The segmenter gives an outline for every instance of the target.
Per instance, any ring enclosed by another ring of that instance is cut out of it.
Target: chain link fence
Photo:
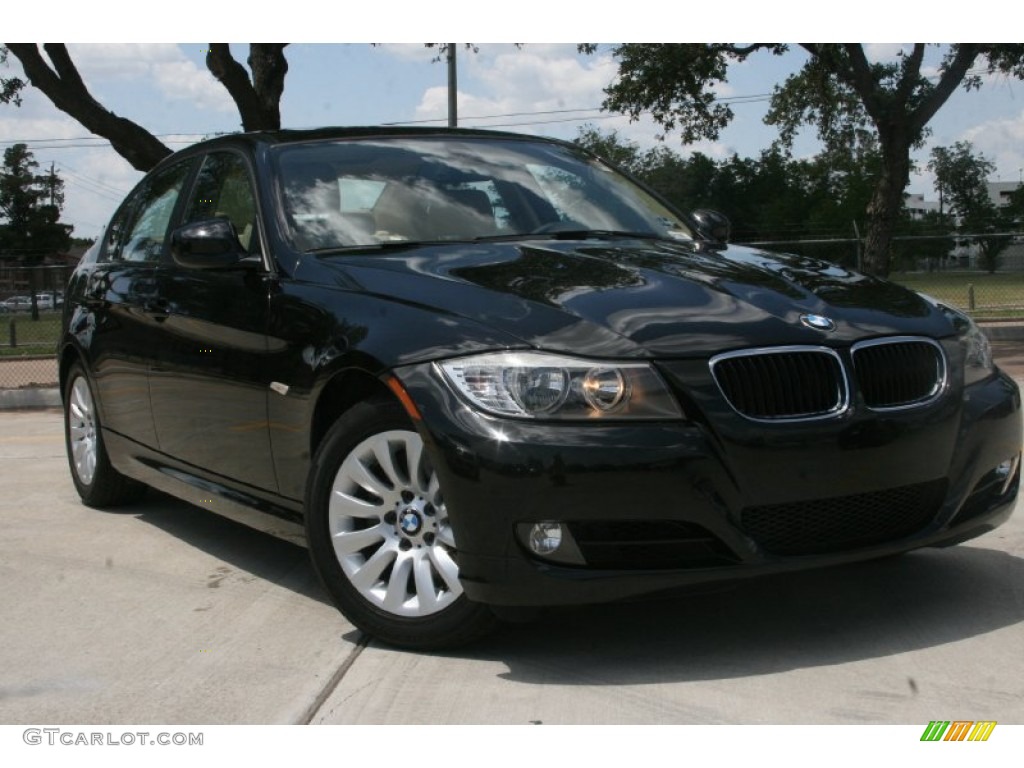
[[[0,262],[0,389],[15,389],[29,387],[54,387],[57,383],[56,347],[60,332],[65,285],[73,267],[66,265],[28,267]]]
[[[1024,324],[1024,234],[1004,233],[999,250],[990,258],[986,257],[977,238],[952,235],[898,236],[894,238],[892,252],[892,270],[889,279],[912,289],[935,297],[965,311],[980,321],[1018,321]],[[751,246],[779,252],[786,252],[820,259],[854,269],[859,268],[861,257],[861,241],[856,238],[831,238],[818,240],[777,240],[751,242]]]

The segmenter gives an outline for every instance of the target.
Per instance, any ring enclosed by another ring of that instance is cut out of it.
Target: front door
[[[199,469],[263,490],[277,491],[267,420],[267,329],[269,276],[264,269],[189,269],[170,262],[158,275],[163,314],[157,361],[150,375],[150,394],[160,451]],[[223,217],[232,223],[244,248],[251,254],[260,254],[257,210],[249,166],[240,154],[224,150],[205,156],[184,214],[184,223]]]

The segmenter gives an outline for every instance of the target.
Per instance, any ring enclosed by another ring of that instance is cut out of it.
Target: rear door
[[[106,428],[151,447],[156,447],[156,435],[150,409],[148,371],[153,362],[160,335],[160,316],[157,295],[157,273],[166,248],[168,230],[181,200],[181,194],[194,165],[189,160],[168,167],[143,181],[131,194],[115,215],[104,237],[96,266],[89,276],[83,294],[80,323],[89,331],[79,336],[86,344],[90,367],[97,390],[102,422]]]

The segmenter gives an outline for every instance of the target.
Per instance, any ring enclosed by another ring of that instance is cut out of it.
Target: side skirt
[[[103,439],[112,463],[119,472],[174,497],[260,531],[305,547],[306,541],[303,517],[299,508],[293,509],[241,489],[227,486],[215,476],[197,474],[202,470],[172,459],[104,428]]]

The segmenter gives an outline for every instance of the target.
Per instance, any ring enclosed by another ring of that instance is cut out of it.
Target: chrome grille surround
[[[856,343],[851,349],[855,377],[867,407],[880,412],[900,410],[926,405],[941,396],[948,386],[948,366],[944,349],[938,342],[926,337],[899,336],[875,339]]]
[[[850,407],[850,389],[846,369],[838,353],[829,347],[796,345],[742,350],[725,353],[712,357],[709,363],[712,375],[730,407],[740,415],[753,421],[775,423],[809,421],[837,417]],[[807,390],[809,380],[813,383],[815,391]],[[753,380],[743,381],[750,376]]]

